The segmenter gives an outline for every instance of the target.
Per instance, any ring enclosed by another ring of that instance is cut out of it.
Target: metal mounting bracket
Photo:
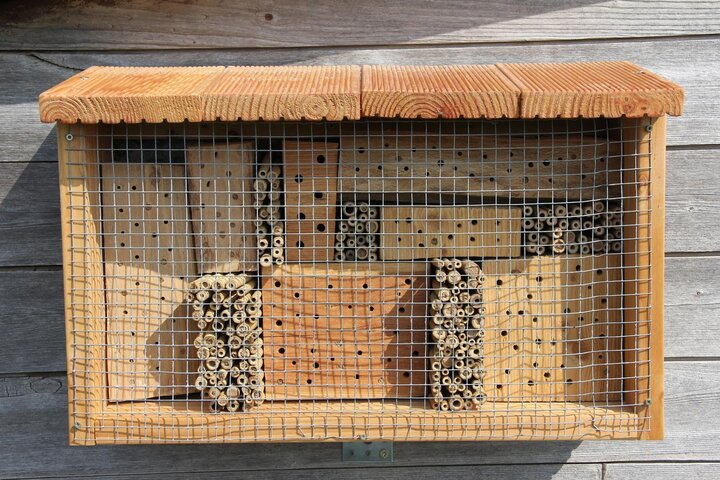
[[[368,442],[360,441],[358,442],[343,442],[342,449],[342,458],[343,462],[393,462],[393,442]]]

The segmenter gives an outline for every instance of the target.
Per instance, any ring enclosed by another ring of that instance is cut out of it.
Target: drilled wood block
[[[587,136],[571,135],[512,137],[508,135],[481,135],[462,131],[455,135],[412,133],[408,131],[383,135],[377,132],[358,136],[341,138],[340,192],[375,193],[456,194],[470,196],[497,196],[524,199],[545,198],[570,199],[611,197],[620,195],[620,144],[611,140]]]
[[[380,255],[383,260],[399,260],[420,259],[445,256],[458,257],[511,257],[520,255],[521,209],[506,207],[421,207],[387,206],[382,208],[381,248]]]
[[[491,401],[586,401],[611,402],[620,400],[621,354],[620,350],[621,314],[619,307],[621,289],[619,255],[601,255],[597,256],[538,257],[527,260],[513,259],[483,262],[482,267],[486,277],[484,295],[486,312],[485,323],[484,364],[487,370],[485,379],[486,391]]]
[[[425,395],[426,379],[426,265],[405,263],[391,264],[346,265],[338,263],[324,266],[287,265],[263,271],[264,326],[266,393],[268,399],[331,399],[421,397]]]
[[[253,188],[254,142],[243,142],[218,145],[200,145],[189,148],[187,152],[189,199],[191,208],[195,249],[195,256],[200,274],[257,271],[257,252],[254,225]]]
[[[124,164],[102,164],[103,242],[105,261],[107,316],[107,354],[108,400],[113,401],[137,400],[164,395],[185,393],[192,384],[196,365],[188,350],[192,343],[188,308],[183,302],[188,280],[196,274],[191,249],[191,231],[186,204],[185,169],[181,165],[158,164],[148,165]]]
[[[622,296],[622,256],[618,254],[583,256],[570,255],[562,259],[563,312],[566,326],[566,381],[569,391],[580,396],[581,400],[592,398],[597,401],[619,401],[622,390],[622,335],[623,331]]]
[[[311,142],[303,142],[285,141],[284,152],[286,251],[286,261],[291,262],[306,261],[323,262],[332,261],[334,257],[334,242],[336,207],[338,160],[338,144],[317,141]]]

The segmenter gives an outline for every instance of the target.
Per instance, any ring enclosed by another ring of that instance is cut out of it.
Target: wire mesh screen
[[[91,374],[103,380],[82,393],[100,402],[94,412],[75,417],[76,428],[93,428],[99,437],[151,442],[291,440],[381,438],[408,440],[512,438],[521,434],[573,439],[584,431],[633,433],[649,428],[643,402],[649,387],[646,334],[639,324],[649,322],[648,307],[633,283],[650,243],[649,206],[639,192],[639,178],[648,173],[639,161],[649,137],[630,138],[619,122],[604,119],[577,121],[369,121],[322,123],[234,123],[107,126],[90,133],[72,126],[66,149],[78,154],[67,163],[72,220],[84,227],[71,233],[70,289],[88,294],[70,305],[75,327],[70,334],[71,386]],[[89,244],[97,245],[97,256],[88,253]]]

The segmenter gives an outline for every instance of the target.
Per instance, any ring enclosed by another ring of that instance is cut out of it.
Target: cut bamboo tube
[[[483,335],[482,316],[476,308],[482,305],[482,284],[484,277],[478,264],[470,260],[461,260],[454,258],[435,258],[430,261],[434,269],[433,284],[434,290],[431,296],[431,310],[442,312],[440,316],[434,315],[433,322],[436,326],[432,331],[433,344],[429,353],[430,357],[436,359],[432,362],[429,377],[433,408],[442,411],[455,411],[476,408],[485,401],[486,396],[482,389],[482,380],[484,373],[482,366],[482,342]],[[472,295],[466,290],[472,282],[476,286]],[[477,388],[471,390],[469,382],[477,380]],[[459,392],[469,400],[466,404]],[[452,285],[450,289],[442,285]],[[471,363],[467,357],[472,357]]]

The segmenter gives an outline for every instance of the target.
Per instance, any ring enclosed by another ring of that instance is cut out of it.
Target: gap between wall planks
[[[684,92],[679,86],[629,62],[591,62],[568,64],[534,64],[443,66],[439,67],[389,66],[281,67],[91,67],[41,94],[39,108],[42,121],[68,123],[115,123],[260,120],[351,120],[366,117],[398,118],[500,118],[655,117],[681,114]]]

